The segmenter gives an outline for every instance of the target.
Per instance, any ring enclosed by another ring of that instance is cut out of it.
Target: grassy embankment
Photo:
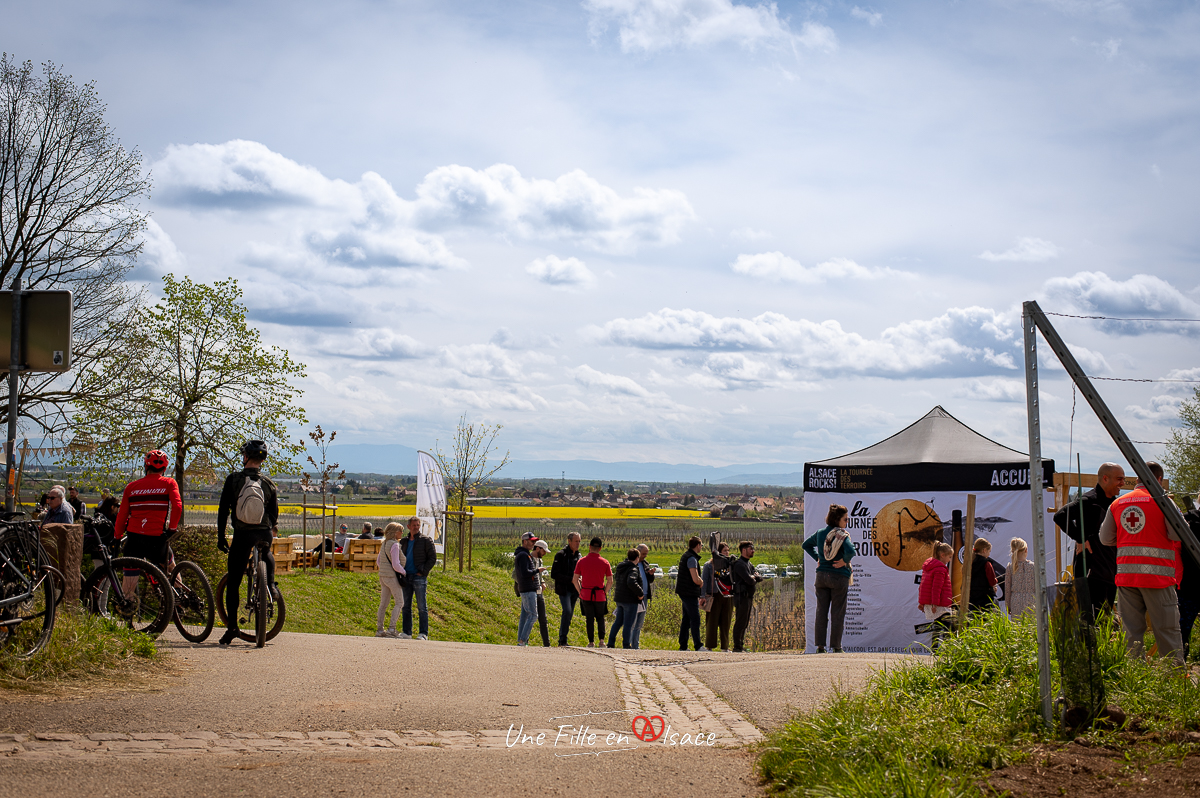
[[[112,621],[74,611],[65,611],[60,608],[50,642],[30,660],[20,660],[0,650],[0,689],[28,691],[34,692],[53,688],[67,682],[120,676],[126,678],[159,661],[162,656],[150,637],[129,630]]]
[[[936,798],[983,795],[980,785],[992,769],[1028,758],[1031,747],[1057,738],[1041,724],[1033,621],[1012,622],[997,612],[946,645],[928,662],[907,664],[876,675],[862,693],[836,695],[820,711],[800,715],[768,739],[758,766],[771,791],[786,795],[845,796],[918,796]],[[1110,625],[1101,630],[1100,654],[1109,703],[1122,707],[1130,717],[1127,726],[1171,740],[1171,732],[1200,729],[1200,689],[1190,680],[1177,676],[1160,665],[1128,660],[1120,633]],[[1182,757],[1198,746],[1170,741],[1156,748],[1134,747],[1127,732],[1112,730],[1087,732],[1089,743],[1124,750],[1130,772],[1139,768],[1139,756],[1162,760]]]

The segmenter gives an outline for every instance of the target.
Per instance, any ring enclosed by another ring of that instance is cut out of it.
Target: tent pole
[[[1052,725],[1051,665],[1050,661],[1046,580],[1046,549],[1045,545],[1039,402],[1038,393],[1036,326],[1028,302],[1023,309],[1023,327],[1030,466],[1029,470],[1036,590],[1035,602],[1038,652],[1039,687],[1043,720],[1048,727]]]

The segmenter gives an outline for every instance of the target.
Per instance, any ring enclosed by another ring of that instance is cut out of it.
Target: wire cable
[[[1099,315],[1082,315],[1059,313],[1047,311],[1042,312],[1046,315],[1069,318],[1095,320],[1131,321],[1148,322],[1171,322],[1200,323],[1200,319],[1182,318],[1139,318],[1111,317]]]

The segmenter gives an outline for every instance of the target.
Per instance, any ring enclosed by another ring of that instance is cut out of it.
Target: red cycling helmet
[[[163,451],[155,449],[149,452],[145,455],[144,464],[146,468],[156,471],[163,471],[169,466],[170,462],[168,456]]]

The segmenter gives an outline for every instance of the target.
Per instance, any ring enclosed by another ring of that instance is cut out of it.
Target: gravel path
[[[225,795],[231,785],[269,795],[440,793],[449,795],[660,794],[674,784],[722,784],[723,795],[757,795],[752,746],[799,708],[815,707],[839,682],[848,689],[861,685],[870,671],[902,658],[859,655],[823,656],[540,648],[284,633],[261,651],[244,644],[223,650],[211,643],[195,646],[166,637],[181,672],[133,689],[112,688],[74,699],[0,695],[0,754],[6,757],[0,795],[100,794],[119,783],[133,796],[166,794]]]

